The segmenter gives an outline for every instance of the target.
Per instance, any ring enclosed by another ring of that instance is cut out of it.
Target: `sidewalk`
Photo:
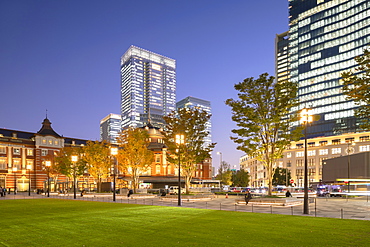
[[[352,198],[348,199],[344,198],[316,198],[315,202],[309,204],[309,215],[303,214],[303,205],[289,206],[254,205],[253,204],[245,205],[239,205],[235,203],[235,198],[215,198],[211,200],[203,201],[182,201],[182,207],[218,210],[224,210],[244,212],[279,214],[302,216],[322,217],[348,219],[366,220],[370,220],[370,198],[363,196],[365,197]],[[76,200],[95,201],[118,203],[140,204],[145,205],[168,206],[177,207],[178,202],[177,198],[173,200],[161,200],[160,197],[137,199],[131,199],[126,196],[118,195],[116,197],[116,202],[113,202],[113,197],[111,194],[101,195],[93,197],[81,197],[78,192]],[[0,201],[8,199],[35,199],[48,198],[45,194],[39,194],[33,193],[29,197],[27,192],[21,192],[16,195],[12,194],[7,194],[6,197],[0,197]],[[59,196],[51,193],[49,198],[63,199],[68,199],[73,200],[73,193],[66,196]]]

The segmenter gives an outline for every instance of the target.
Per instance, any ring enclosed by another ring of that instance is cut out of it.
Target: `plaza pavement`
[[[355,198],[341,198],[337,197],[333,198],[317,198],[311,203],[309,203],[309,215],[303,214],[303,205],[287,206],[265,205],[261,205],[250,203],[248,205],[242,204],[237,204],[236,201],[244,198],[242,197],[233,197],[225,198],[225,196],[220,196],[216,198],[205,200],[196,200],[192,201],[184,200],[182,202],[182,207],[207,209],[212,210],[222,210],[259,213],[280,214],[301,216],[322,217],[363,220],[370,220],[370,199],[368,196],[364,196]],[[135,199],[120,195],[116,195],[116,201],[114,202],[112,194],[108,194],[96,196],[91,194],[81,197],[78,192],[76,200],[95,201],[114,203],[126,203],[148,205],[167,206],[178,207],[178,202],[177,198],[163,200],[159,197],[150,198],[139,198]],[[0,201],[10,199],[25,199],[48,198],[45,194],[41,194],[31,193],[30,197],[27,192],[21,192],[16,195],[12,194],[7,194],[6,197],[0,197]],[[65,195],[50,194],[50,198],[67,199],[73,200],[73,193]]]

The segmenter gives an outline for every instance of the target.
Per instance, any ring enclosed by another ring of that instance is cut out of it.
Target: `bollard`
[[[317,198],[315,198],[315,216],[316,218],[316,213],[317,205],[316,207],[317,204],[316,203],[317,199],[316,201]]]
[[[341,209],[341,219],[343,219],[343,209]]]
[[[221,202],[220,204],[220,211],[221,209]]]
[[[293,215],[293,206],[291,206],[291,215]]]
[[[270,205],[270,207],[271,215],[273,213],[272,210],[272,205]]]
[[[152,207],[153,205],[153,198],[152,200]]]
[[[233,211],[237,211],[237,204],[235,204],[235,210]]]
[[[206,209],[208,209],[207,206],[208,201],[207,203],[206,201]]]

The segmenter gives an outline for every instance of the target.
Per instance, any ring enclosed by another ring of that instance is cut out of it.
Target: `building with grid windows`
[[[289,55],[289,33],[288,31],[281,34],[277,34],[275,38],[275,75],[277,82],[280,82],[290,80],[290,76]]]
[[[172,59],[132,45],[121,58],[121,115],[122,119],[121,126],[125,128],[130,126],[135,127],[143,127],[150,121],[153,126],[158,127],[163,127],[164,123],[163,116],[174,110],[176,106],[176,61]]]
[[[307,130],[309,137],[322,136],[327,136],[360,131],[354,113],[356,106],[353,101],[347,100],[341,91],[341,86],[340,74],[356,66],[354,57],[363,54],[363,51],[370,42],[370,2],[366,0],[289,0],[289,42],[290,72],[291,80],[299,84],[299,91],[298,96],[300,104],[299,108],[293,110],[300,110],[304,108],[311,108],[316,115],[320,115],[320,120],[313,123]]]
[[[117,136],[118,138],[120,131],[121,133],[121,116],[118,114],[113,114],[111,113],[100,121],[100,140],[102,141],[104,140],[111,143],[117,143]]]

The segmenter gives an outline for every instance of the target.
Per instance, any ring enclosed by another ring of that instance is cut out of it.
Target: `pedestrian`
[[[133,193],[133,190],[129,190],[128,195],[129,198]]]
[[[0,185],[0,193],[1,197],[5,196],[3,194],[3,189]]]
[[[248,190],[245,195],[245,201],[247,206],[249,202],[252,198],[252,196],[250,192]]]
[[[286,195],[286,197],[292,197],[292,195],[289,190],[287,190]]]

